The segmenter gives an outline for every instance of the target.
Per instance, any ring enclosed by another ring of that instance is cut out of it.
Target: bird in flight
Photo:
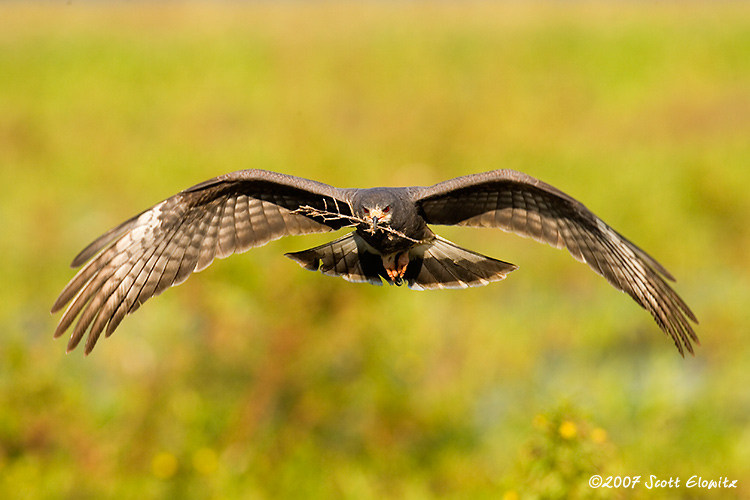
[[[52,307],[53,314],[68,304],[53,336],[60,337],[77,320],[66,349],[73,350],[88,331],[85,353],[91,352],[102,332],[109,337],[127,314],[134,313],[143,302],[186,280],[191,273],[203,270],[214,260],[257,247],[284,236],[318,233],[355,228],[344,236],[311,249],[285,254],[304,268],[353,282],[404,284],[415,290],[475,287],[502,280],[518,266],[465,249],[435,234],[429,225],[450,225],[497,228],[568,250],[575,259],[584,262],[616,288],[626,293],[651,314],[660,328],[671,337],[680,353],[693,352],[692,342],[700,344],[690,321],[697,323],[696,316],[665,280],[675,280],[661,264],[597,217],[580,202],[552,186],[515,170],[498,170],[455,178],[427,187],[344,189],[299,177],[261,170],[242,170],[205,181],[164,200],[98,237],[74,258],[71,267],[84,266],[64,288]]]

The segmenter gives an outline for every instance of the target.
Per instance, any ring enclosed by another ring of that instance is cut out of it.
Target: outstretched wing
[[[68,345],[68,350],[74,349],[90,326],[85,352],[90,352],[104,328],[108,337],[126,315],[133,312],[146,300],[186,280],[191,273],[205,269],[216,257],[223,258],[285,236],[332,231],[350,224],[351,208],[348,202],[348,191],[302,178],[259,170],[244,170],[214,178],[178,193],[105,233],[84,249],[72,262],[72,267],[77,267],[89,261],[68,283],[52,307],[52,312],[57,312],[70,302],[55,332],[55,337],[62,335],[79,316]]]
[[[690,321],[697,322],[695,315],[664,279],[674,280],[667,270],[654,259],[606,224],[579,202],[556,188],[525,174],[510,170],[497,170],[489,172],[461,177],[423,188],[413,188],[412,195],[424,219],[431,224],[455,225],[498,228],[545,243],[557,248],[567,248],[575,258],[588,264],[594,271],[603,276],[616,288],[627,293],[639,304],[650,312],[662,330],[671,336],[682,355],[685,347],[692,354],[691,340],[699,343]]]

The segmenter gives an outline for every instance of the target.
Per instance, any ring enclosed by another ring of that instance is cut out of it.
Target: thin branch
[[[421,241],[410,237],[403,233],[388,226],[378,224],[377,228],[373,226],[371,222],[353,215],[346,215],[339,212],[332,212],[328,210],[326,205],[326,209],[322,210],[308,205],[301,206],[291,213],[320,218],[326,221],[340,220],[347,219],[350,223],[342,227],[354,227],[361,224],[369,227],[364,230],[372,234],[378,230],[382,230],[388,232],[415,243],[421,243]]]

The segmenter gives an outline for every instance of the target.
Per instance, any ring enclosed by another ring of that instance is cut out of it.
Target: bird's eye
[[[390,209],[390,206],[386,206],[383,210],[384,215],[385,214],[389,213]]]
[[[364,213],[365,215],[369,215],[369,211],[370,212],[368,208],[364,208]]]

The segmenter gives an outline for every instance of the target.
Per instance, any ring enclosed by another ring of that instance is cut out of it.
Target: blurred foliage
[[[606,489],[597,489],[589,487],[589,477],[612,469],[607,465],[613,460],[611,447],[607,442],[607,433],[604,429],[594,426],[565,402],[560,407],[552,409],[548,414],[539,414],[534,419],[535,434],[523,452],[518,476],[519,482],[518,489],[522,491],[524,498],[535,499],[589,499],[626,497]]]
[[[747,3],[446,3],[408,2],[197,4],[72,2],[66,5],[6,3],[0,5],[0,213],[3,288],[0,296],[0,497],[29,499],[172,498],[492,498],[749,498],[750,402],[749,346],[750,236],[750,10]],[[423,292],[355,285],[303,271],[281,254],[323,243],[330,235],[285,239],[216,264],[142,308],[87,358],[50,339],[57,319],[46,313],[72,271],[66,265],[87,242],[120,221],[185,187],[219,174],[253,166],[347,186],[430,184],[459,175],[499,168],[521,169],[570,193],[665,264],[679,280],[675,287],[699,316],[702,345],[694,358],[682,359],[645,312],[563,252],[499,232],[440,228],[441,234],[470,248],[521,266],[503,283],[465,291]],[[739,478],[739,490],[590,490],[586,481],[591,474]]]

